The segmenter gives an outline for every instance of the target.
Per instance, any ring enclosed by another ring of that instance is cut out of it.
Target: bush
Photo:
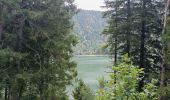
[[[73,94],[74,100],[94,100],[95,98],[95,96],[90,88],[86,85],[85,84],[81,79],[80,81],[79,79],[78,84],[75,88],[73,92]]]
[[[130,60],[129,58],[128,60],[127,54],[120,62],[118,65],[113,67],[112,69],[113,73],[110,74],[110,79],[104,84],[103,88],[100,88],[97,94],[96,99],[97,100],[156,100],[158,99],[157,88],[154,84],[156,83],[156,80],[154,80],[150,83],[146,84],[143,90],[144,90],[143,92],[139,92],[135,89],[138,87],[138,83],[140,79],[139,76],[139,75],[143,73],[143,69],[139,69],[136,65],[135,67]]]

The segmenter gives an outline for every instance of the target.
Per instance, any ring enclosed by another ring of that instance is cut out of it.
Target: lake
[[[108,76],[105,71],[107,70],[107,67],[111,65],[111,59],[107,56],[76,56],[72,59],[77,63],[78,77],[82,79],[83,79],[83,80],[88,86],[95,91],[97,90],[98,80],[99,77],[103,76],[107,78]]]

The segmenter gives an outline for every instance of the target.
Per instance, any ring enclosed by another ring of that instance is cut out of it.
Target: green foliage
[[[170,84],[168,84],[165,88],[165,94],[163,94],[167,97],[166,98],[164,98],[168,100],[170,97]]]
[[[143,69],[139,69],[138,67],[133,65],[131,61],[126,56],[122,58],[122,59],[118,65],[113,67],[112,69],[113,73],[110,74],[110,78],[98,92],[98,94],[96,98],[96,100],[156,100],[158,99],[157,88],[154,84],[158,81],[153,80],[151,83],[146,84],[143,90],[145,91],[141,92],[138,92],[136,89],[138,85],[139,80],[140,80],[139,76],[142,72],[143,74]]]
[[[99,77],[98,81],[99,85],[99,89],[103,89],[105,86],[106,81],[103,76],[101,77]]]
[[[165,34],[163,34],[162,39],[162,40],[164,47],[164,51],[165,55],[164,53],[165,67],[164,65],[165,69],[165,74],[164,72],[165,76],[165,81],[166,79],[165,84],[166,84],[164,93],[162,94],[167,98],[169,98],[170,93],[169,88],[170,90],[170,80],[169,82],[170,76],[170,72],[169,74],[170,66],[170,21],[168,16],[167,29]]]
[[[91,89],[86,85],[84,83],[81,79],[80,81],[79,79],[78,84],[75,88],[73,92],[73,94],[74,100],[94,100],[95,98],[95,96]]]
[[[75,67],[76,69],[76,64],[70,60],[73,52],[72,47],[76,45],[75,35],[71,34],[73,27],[72,23],[70,20],[75,12],[76,10],[72,0],[9,0],[0,0],[0,17],[0,75],[0,91],[2,95],[2,99],[9,100],[56,100],[54,99],[62,100],[66,100],[69,98],[66,94],[66,86],[70,84],[72,80],[76,77],[77,73]]]
[[[168,22],[167,26],[167,30],[166,34],[163,35],[163,42],[165,42],[166,50],[165,54],[166,52],[165,56],[166,54],[166,59],[165,59],[167,64],[169,64],[170,66],[170,20],[168,20],[167,24]]]
[[[103,34],[107,35],[109,38],[107,44],[107,46],[110,50],[110,54],[113,55],[114,59],[114,64],[116,65],[119,59],[120,60],[123,54],[128,54],[131,59],[135,65],[139,66],[140,68],[144,68],[144,74],[139,77],[143,77],[139,83],[141,85],[137,88],[140,92],[144,86],[145,82],[146,82],[154,75],[155,78],[159,77],[160,70],[161,57],[162,43],[160,37],[161,37],[162,27],[163,26],[162,19],[162,15],[164,7],[163,6],[164,4],[162,0],[105,0],[105,7],[109,9],[104,12],[104,18],[105,16],[108,20],[108,25],[103,32]]]

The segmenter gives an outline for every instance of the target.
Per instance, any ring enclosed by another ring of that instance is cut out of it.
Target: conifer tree
[[[108,47],[111,46],[110,51],[115,50],[113,47],[115,45],[117,46],[116,53],[111,53],[114,55],[119,55],[118,59],[124,54],[128,54],[130,58],[131,58],[135,65],[139,65],[140,67],[145,69],[145,71],[144,75],[141,75],[142,79],[139,86],[139,91],[142,91],[142,87],[144,86],[144,80],[149,80],[149,76],[154,73],[159,73],[161,54],[160,56],[161,43],[160,39],[162,27],[162,15],[161,17],[162,12],[161,10],[163,6],[162,5],[162,1],[142,0],[106,0],[105,4],[108,9],[109,10],[105,12],[108,16],[105,17],[109,19],[109,21],[108,26],[104,32],[106,34],[109,36]],[[116,15],[115,14],[117,8],[118,15],[117,13],[117,17],[112,15]],[[117,23],[114,22],[115,18],[117,19]],[[114,25],[118,25],[116,29],[115,29]],[[111,40],[116,39],[117,39],[117,42]],[[116,34],[116,36],[114,35],[112,34]]]
[[[162,45],[163,45],[161,53],[162,54],[161,59],[161,64],[160,79],[160,95],[159,100],[165,100],[169,98],[168,96],[169,94],[169,83],[168,81],[170,76],[169,75],[169,64],[170,66],[169,59],[170,55],[168,54],[170,54],[170,50],[169,45],[170,47],[169,41],[170,43],[169,39],[170,41],[169,35],[170,37],[169,30],[169,14],[170,0],[165,0],[164,16],[162,35]]]
[[[71,34],[72,28],[72,24],[70,20],[75,12],[76,9],[73,3],[73,0],[1,0],[0,3],[2,9],[0,22],[3,22],[0,27],[2,31],[1,32],[1,36],[0,65],[1,63],[0,70],[2,75],[0,85],[1,83],[1,88],[2,98],[6,100],[35,100],[39,99],[43,100],[58,99],[67,99],[65,90],[67,85],[71,84],[71,81],[77,74],[75,69],[76,65],[75,63],[71,61],[72,53],[72,46],[76,44],[75,37]]]
[[[81,80],[79,80],[77,85],[74,90],[73,93],[74,100],[94,100],[95,99],[95,95],[94,95],[92,90]]]

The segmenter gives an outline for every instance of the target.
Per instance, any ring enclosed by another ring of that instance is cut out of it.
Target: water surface
[[[90,86],[91,89],[96,90],[97,90],[98,78],[102,76],[107,77],[108,77],[108,74],[106,73],[107,67],[111,65],[111,59],[107,56],[76,56],[73,58],[76,63],[77,63],[78,77],[82,79],[83,79],[84,82],[89,86]]]

